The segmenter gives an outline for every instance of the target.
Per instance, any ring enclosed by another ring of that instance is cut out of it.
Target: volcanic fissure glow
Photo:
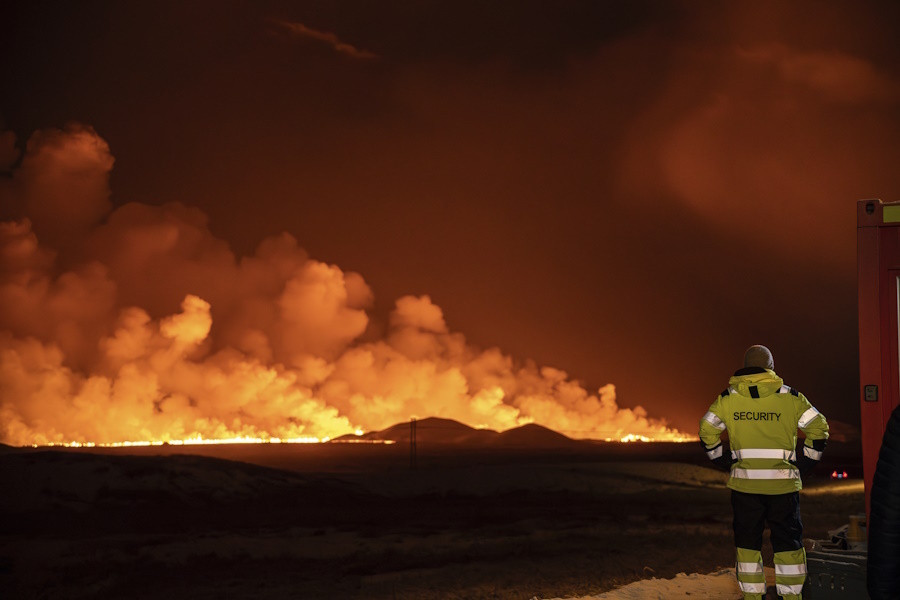
[[[331,440],[327,438],[308,437],[287,439],[269,438],[235,437],[237,438],[211,439],[196,438],[183,440],[128,441],[104,443],[86,442],[53,442],[42,445],[32,444],[33,448],[46,447],[89,448],[120,448],[166,446],[223,445],[242,444],[314,444],[325,443],[391,445],[397,443],[397,440],[363,439],[349,439]],[[686,435],[675,435],[658,439],[640,435],[629,434],[619,439],[613,439],[607,438],[600,441],[625,443],[640,442],[686,442],[697,441],[694,437]]]
[[[336,443],[379,444],[395,444],[394,440],[347,439],[341,440],[331,440],[327,438],[319,438],[310,436],[295,438],[264,438],[242,437],[215,439],[192,438],[186,439],[143,441],[128,441],[101,443],[89,442],[52,442],[44,445],[32,444],[35,448],[44,447],[91,448],[95,447],[106,448],[119,448],[165,446],[227,445],[238,444],[314,444],[331,442]]]
[[[561,370],[505,355],[498,348],[478,349],[447,327],[442,310],[427,296],[399,297],[384,327],[373,326],[369,312],[374,296],[362,276],[310,258],[287,233],[262,240],[254,255],[239,257],[209,230],[203,212],[180,204],[154,206],[132,203],[110,210],[108,180],[113,161],[105,141],[87,127],[35,133],[13,178],[0,179],[0,195],[21,209],[21,218],[0,225],[0,442],[17,445],[129,446],[234,443],[309,443],[333,439],[349,433],[383,429],[416,415],[443,417],[502,431],[533,422],[574,437],[622,441],[694,439],[647,415],[643,408],[619,408],[612,384],[592,393]]]

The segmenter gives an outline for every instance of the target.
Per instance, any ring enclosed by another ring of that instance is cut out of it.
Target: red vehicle
[[[864,200],[857,203],[858,253],[858,298],[862,453],[865,485],[868,544],[867,565],[867,586],[870,597],[876,600],[900,598],[900,485],[900,415],[900,355],[900,233],[900,203],[883,203],[879,200]]]
[[[900,402],[900,260],[900,203],[885,203],[875,199],[859,201],[857,207],[859,366],[859,397],[861,420],[861,439],[868,546],[859,543],[859,519],[851,514],[844,543],[835,538],[815,543],[808,551],[808,576],[804,596],[813,600],[838,600],[870,597],[874,600],[900,599],[900,495],[892,482],[900,479],[900,411],[891,417]],[[842,469],[831,472],[832,479],[843,479],[847,475]],[[850,544],[850,530],[855,523],[857,527]],[[883,442],[886,456],[879,462]],[[873,486],[876,510],[873,514]]]
[[[872,482],[884,433],[892,412],[900,403],[900,354],[897,349],[900,338],[900,322],[898,318],[900,295],[900,203],[886,204],[879,200],[860,200],[857,205],[859,350],[860,396],[862,452],[866,500],[866,514],[870,515]]]

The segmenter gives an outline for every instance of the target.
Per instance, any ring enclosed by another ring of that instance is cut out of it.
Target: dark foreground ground
[[[177,455],[188,448],[141,449],[133,451],[5,451],[0,454],[0,598],[399,598],[544,598],[594,594],[648,576],[671,577],[680,572],[709,572],[733,563],[729,501],[723,474],[706,468],[693,445],[608,446],[591,451],[462,451],[457,448],[420,448],[416,471],[410,470],[408,449],[396,446],[201,448],[207,456]],[[802,498],[807,537],[820,537],[864,508],[859,479],[834,484],[821,474],[809,482]],[[852,452],[837,451],[822,471],[856,467]]]

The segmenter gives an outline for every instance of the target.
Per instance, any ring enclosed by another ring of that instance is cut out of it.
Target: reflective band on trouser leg
[[[807,571],[805,550],[801,548],[797,550],[778,552],[774,553],[774,562],[776,577],[776,592],[786,600],[797,600],[801,598],[801,594]]]
[[[736,550],[737,557],[736,574],[739,586],[744,595],[744,600],[760,600],[766,592],[765,576],[763,570],[761,551],[737,547]]]

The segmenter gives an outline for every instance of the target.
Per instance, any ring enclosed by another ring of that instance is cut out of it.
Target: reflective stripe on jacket
[[[815,409],[803,394],[785,385],[774,371],[761,369],[741,369],[729,381],[729,387],[721,393],[700,421],[700,437],[707,449],[713,449],[721,442],[720,437],[724,430],[728,432],[733,463],[727,487],[744,493],[777,494],[789,493],[801,489],[802,485],[796,462],[797,429],[802,430],[806,436],[803,453],[808,459],[819,460],[822,454],[813,447],[814,440],[828,439],[828,425],[824,416]]]

